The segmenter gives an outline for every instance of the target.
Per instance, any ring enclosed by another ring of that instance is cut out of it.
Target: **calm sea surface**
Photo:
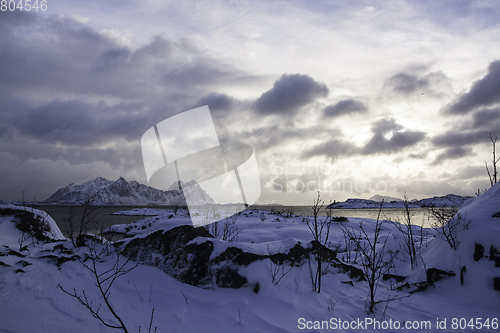
[[[354,217],[359,218],[376,219],[379,212],[378,208],[374,209],[331,209],[332,216]],[[258,206],[259,209],[270,211],[279,211],[282,213],[287,214],[291,213],[296,215],[305,216],[312,216],[312,211],[311,206]],[[431,215],[428,208],[411,208],[411,218],[413,223],[417,225],[421,225],[425,227],[431,227],[431,225],[435,220]],[[383,208],[380,215],[380,219],[384,219],[401,222],[405,221],[404,217],[405,213],[403,208]],[[326,209],[322,208],[319,215],[323,216],[327,215]]]
[[[147,217],[142,216],[134,216],[112,215],[114,213],[120,211],[146,207],[160,209],[172,208],[168,206],[100,206],[96,208],[96,220],[99,225],[99,229],[108,227],[117,224],[128,224]],[[67,229],[68,219],[72,210],[81,215],[84,208],[82,206],[60,205],[35,205],[36,208],[46,211],[56,222],[64,234]],[[302,216],[312,216],[312,211],[310,206],[269,206],[251,206],[254,208],[272,212],[279,212],[283,214],[292,214]],[[335,209],[331,211],[333,216],[354,217],[372,219],[376,219],[378,214],[378,209]],[[428,209],[424,208],[412,208],[412,222],[415,224],[430,227],[434,220],[430,215]],[[404,222],[404,210],[387,208],[381,210],[381,219],[385,219]],[[323,208],[320,212],[320,216],[326,216],[326,209]],[[97,229],[92,232],[99,232]]]

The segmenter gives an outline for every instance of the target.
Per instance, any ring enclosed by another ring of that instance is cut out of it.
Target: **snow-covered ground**
[[[293,268],[276,286],[272,281],[271,262],[268,258],[237,267],[238,273],[247,278],[246,286],[238,289],[222,288],[212,285],[198,287],[180,282],[159,268],[141,264],[130,272],[116,280],[111,289],[109,299],[131,332],[147,332],[153,307],[155,311],[152,326],[159,332],[315,332],[341,331],[397,332],[396,326],[414,325],[410,332],[495,332],[500,318],[500,291],[493,289],[494,277],[500,277],[500,267],[495,267],[494,249],[500,249],[500,217],[492,217],[500,211],[500,183],[479,197],[471,200],[459,210],[463,219],[471,220],[466,230],[459,230],[456,250],[430,230],[422,247],[418,264],[413,270],[406,261],[396,260],[392,273],[407,276],[403,282],[380,281],[376,297],[379,301],[398,296],[402,300],[379,304],[375,314],[366,314],[368,286],[366,281],[360,281],[332,266],[323,277],[321,293],[312,292],[308,262]],[[20,251],[19,239],[22,235],[16,227],[12,216],[0,216],[0,332],[112,332],[117,330],[103,326],[88,310],[58,288],[58,284],[69,291],[84,292],[94,304],[104,303],[95,286],[95,278],[79,261],[69,260],[56,266],[57,257],[72,257],[61,252],[61,244],[83,258],[87,248],[74,248],[69,240],[60,240],[61,234],[55,223],[50,222],[53,243],[30,242],[27,250]],[[212,259],[230,247],[237,247],[246,252],[265,255],[279,251],[285,253],[299,243],[306,248],[312,237],[303,217],[286,217],[259,211],[245,211],[236,217],[235,227],[241,229],[236,243],[202,237],[195,238],[190,244],[210,241],[213,245]],[[189,217],[183,210],[174,215],[172,211],[155,212],[148,210],[144,215],[156,215],[129,225],[113,226],[113,230],[137,238],[145,238],[153,233],[191,224]],[[452,271],[457,275],[444,278],[423,292],[408,293],[413,288],[396,291],[392,287],[426,280],[426,270],[431,268]],[[381,241],[387,240],[386,249],[401,249],[402,236],[393,224],[385,222],[382,226]],[[337,223],[333,223],[330,235],[330,247],[339,250],[337,258],[347,262],[344,236]],[[371,238],[376,220],[349,218],[345,225],[359,231],[360,221]],[[99,271],[105,271],[115,263],[116,254],[110,254],[97,264]],[[473,258],[478,244],[484,248],[483,258]],[[113,320],[103,305],[101,312],[106,319]],[[462,285],[459,273],[465,265]],[[352,250],[350,265],[360,265],[351,261],[355,254]],[[335,327],[340,324],[350,326],[346,329]],[[488,319],[489,329],[484,325]],[[375,320],[380,323],[369,324]]]

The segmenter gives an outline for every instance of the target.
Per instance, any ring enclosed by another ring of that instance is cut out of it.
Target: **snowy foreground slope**
[[[353,260],[356,255],[351,247],[346,247],[344,235],[336,222],[332,224],[329,247],[337,253],[324,277],[321,293],[312,292],[308,263],[305,257],[312,237],[304,218],[256,211],[245,211],[229,223],[241,230],[235,243],[209,237],[204,230],[190,228],[190,220],[185,211],[164,211],[130,225],[113,226],[113,230],[130,236],[116,243],[120,251],[142,264],[116,280],[110,291],[110,302],[132,332],[147,332],[153,307],[155,311],[152,326],[159,332],[317,332],[340,331],[397,332],[396,326],[413,325],[409,332],[497,332],[500,313],[500,291],[494,289],[494,277],[500,277],[500,267],[496,267],[496,250],[500,249],[500,216],[500,189],[500,182],[483,195],[468,202],[460,211],[460,218],[470,220],[466,230],[458,230],[456,250],[430,230],[422,239],[419,262],[413,270],[403,255],[396,261],[391,273],[405,278],[399,282],[394,279],[380,280],[376,299],[381,300],[398,297],[399,301],[378,304],[375,314],[366,314],[368,285],[352,272],[361,266]],[[96,304],[103,303],[97,291],[92,274],[75,259],[75,254],[85,259],[86,247],[74,248],[70,240],[60,240],[60,232],[54,223],[49,223],[52,242],[27,240],[22,251],[19,243],[22,233],[16,227],[16,218],[10,215],[0,216],[0,332],[113,332],[117,330],[105,327],[73,298],[63,293],[57,284],[69,291],[83,292]],[[277,284],[272,282],[272,255],[278,253],[287,254],[302,248],[293,258],[283,264],[285,271],[294,266]],[[387,240],[386,249],[396,251],[401,248],[402,236],[392,223],[383,223],[380,242]],[[350,218],[345,226],[358,230],[361,221],[369,236],[373,235],[374,220]],[[419,292],[413,292],[427,283],[429,268],[451,273]],[[97,267],[101,272],[115,264],[116,255],[111,251]],[[207,262],[211,262],[203,279],[196,275]],[[225,270],[236,272],[241,278],[216,273]],[[102,305],[101,314],[107,319],[113,321]],[[350,326],[340,330],[337,325],[344,321]],[[208,255],[204,263],[196,260],[204,254]],[[478,328],[487,318],[489,327]],[[164,243],[149,242],[156,237]],[[174,247],[176,253],[166,252]],[[150,212],[137,211],[145,215]]]

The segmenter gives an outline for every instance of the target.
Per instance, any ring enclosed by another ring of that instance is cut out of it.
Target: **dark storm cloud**
[[[174,48],[171,42],[164,37],[159,35],[153,37],[151,42],[143,47],[139,49],[134,52],[134,57],[136,61],[142,60],[145,58],[163,58],[169,55],[173,52]]]
[[[413,153],[408,155],[408,158],[413,159],[425,159],[427,157],[427,153]]]
[[[452,160],[461,158],[465,156],[469,156],[474,155],[471,148],[465,147],[452,147],[447,149],[436,157],[434,161],[430,164],[434,165],[438,165],[445,161],[446,160]]]
[[[112,148],[105,148],[101,149],[97,148],[67,147],[62,148],[57,144],[53,144],[37,141],[22,142],[18,142],[15,146],[3,144],[0,150],[14,155],[22,161],[42,159],[54,160],[65,160],[71,165],[92,163],[95,162],[103,162],[108,163],[114,167],[118,167],[121,162],[117,152]]]
[[[372,132],[376,133],[377,134],[383,134],[387,133],[391,131],[395,131],[403,129],[403,126],[397,123],[395,119],[391,118],[385,118],[375,122],[372,126]]]
[[[459,147],[470,145],[482,142],[488,142],[488,131],[449,131],[433,138],[432,143],[436,146]]]
[[[432,139],[432,143],[438,147],[448,147],[448,149],[437,157],[433,164],[438,164],[448,159],[455,159],[472,154],[472,150],[468,147],[475,144],[487,144],[489,140],[489,133],[495,135],[500,132],[500,109],[496,106],[500,101],[500,61],[496,61],[489,65],[488,72],[483,78],[473,83],[469,92],[462,94],[453,102],[444,107],[442,110],[445,114],[456,115],[461,115],[460,119],[456,120],[454,129],[437,136]]]
[[[0,41],[0,62],[9,66],[0,66],[0,86],[13,94],[27,95],[27,92],[44,92],[53,91],[59,93],[70,92],[80,94],[88,92],[98,92],[102,84],[97,80],[93,81],[92,77],[88,75],[88,71],[95,59],[104,51],[118,47],[115,42],[105,38],[93,29],[71,20],[63,18],[51,18],[43,20],[39,18],[39,24],[35,25],[39,32],[34,34],[13,32]]]
[[[474,129],[485,128],[489,128],[500,121],[500,108],[496,108],[494,109],[483,109],[473,113],[472,122],[467,124],[470,128]]]
[[[198,100],[192,108],[208,105],[211,112],[215,112],[226,111],[224,112],[232,111],[234,107],[239,102],[229,95],[217,93],[212,92]]]
[[[231,68],[198,52],[195,48],[171,42],[162,36],[154,36],[148,44],[134,50],[126,46],[121,46],[114,40],[86,25],[64,17],[37,17],[30,15],[20,15],[16,12],[2,23],[13,29],[3,31],[5,36],[0,41],[0,105],[5,123],[0,131],[4,137],[14,130],[31,139],[72,146],[95,145],[113,139],[139,140],[145,130],[159,121],[184,110],[193,101],[206,94],[200,86],[217,82],[224,76],[238,77],[239,71],[231,72]],[[17,30],[35,22],[38,30],[47,36],[38,33],[30,35],[31,29],[20,35]],[[215,102],[215,109],[224,105],[221,97],[210,96],[206,97]],[[118,98],[113,106],[99,100],[109,97]],[[187,57],[191,61],[185,62],[179,55]],[[184,89],[193,86],[199,87],[195,89]],[[38,101],[36,96],[44,97]]]
[[[425,138],[426,134],[420,131],[400,131],[405,129],[393,119],[383,119],[374,123],[372,127],[373,136],[365,145],[361,150],[362,154],[367,155],[381,153],[394,153],[415,145],[420,142]],[[390,138],[386,138],[386,135],[391,135]]]
[[[139,103],[122,103],[110,106],[103,102],[97,104],[79,100],[54,101],[34,107],[30,107],[23,103],[8,103],[5,107],[4,115],[8,115],[6,122],[13,129],[23,136],[42,142],[70,146],[90,146],[101,144],[117,139],[125,139],[129,141],[139,140],[144,131],[157,120],[163,120],[159,111],[140,112],[145,108]]]
[[[17,176],[2,176],[4,192],[0,196],[7,200],[13,188],[30,186],[43,177],[44,192],[52,192],[72,181],[85,180],[99,176],[112,177],[132,175],[137,181],[143,177],[140,138],[151,126],[173,115],[186,110],[197,100],[210,105],[215,112],[227,110],[241,103],[226,95],[209,94],[220,82],[240,84],[239,77],[245,82],[256,81],[256,76],[250,76],[219,60],[208,56],[193,45],[172,41],[161,35],[153,36],[149,42],[137,49],[127,46],[117,32],[110,34],[63,16],[16,12],[0,12],[0,112],[3,120],[0,126],[0,153],[9,158],[11,165],[0,167],[7,175],[9,171]]]
[[[353,99],[346,99],[339,102],[333,105],[328,106],[323,109],[324,115],[328,117],[335,117],[347,114],[356,113],[367,113],[368,109],[363,102]]]
[[[17,10],[13,11],[0,11],[0,36],[7,34],[8,30],[15,28],[17,26],[24,26],[32,24],[37,21],[37,16],[33,12],[25,11],[20,11]]]
[[[395,75],[390,78],[384,83],[389,87],[395,91],[400,93],[409,94],[414,92],[417,90],[421,90],[428,87],[429,83],[427,79],[419,79],[418,77],[403,72]]]
[[[276,81],[271,89],[261,95],[254,103],[254,109],[260,113],[265,114],[292,114],[296,112],[301,108],[313,102],[318,98],[327,96],[329,91],[326,85],[316,81],[308,75],[294,74],[284,74]]]
[[[250,130],[236,133],[237,138],[257,149],[261,152],[281,145],[285,142],[295,144],[299,146],[304,142],[304,138],[318,137],[323,137],[327,138],[338,137],[342,135],[340,130],[335,128],[328,128],[320,126],[316,126],[305,128],[297,128],[292,125],[284,125],[279,119],[274,123],[265,122],[267,123],[262,126],[254,128]]]
[[[491,106],[500,102],[500,59],[491,63],[488,68],[488,73],[481,79],[473,83],[469,92],[460,95],[457,100],[444,107],[442,111],[447,114],[464,114],[472,111],[480,107]]]
[[[0,89],[11,94],[27,95],[31,92],[61,94],[67,93],[81,95],[89,94],[105,97],[117,97],[125,99],[151,99],[158,89],[167,87],[173,91],[193,91],[194,86],[200,94],[200,88],[209,85],[213,86],[224,79],[236,80],[242,73],[232,67],[206,55],[194,47],[187,48],[180,43],[173,43],[161,35],[155,36],[145,45],[136,49],[121,45],[118,41],[99,31],[79,22],[63,17],[38,18],[35,28],[17,33],[26,26],[11,25],[3,32],[4,36],[0,41],[0,63],[9,65],[0,67]]]
[[[384,88],[394,93],[401,95],[408,96],[408,95],[424,93],[434,97],[439,97],[441,93],[442,84],[448,80],[445,74],[440,71],[436,71],[422,76],[405,72],[401,72],[390,77],[384,83]]]
[[[91,66],[89,70],[90,73],[95,74],[99,73],[102,74],[107,74],[123,67],[126,66],[132,53],[128,48],[122,47],[107,50],[99,55]]]
[[[163,84],[170,86],[190,87],[203,86],[213,84],[220,83],[224,80],[230,79],[235,75],[234,70],[228,68],[210,59],[198,58],[195,63],[184,65],[180,64],[173,68],[165,67],[162,72],[161,80]]]
[[[332,139],[306,150],[301,154],[301,158],[307,158],[315,156],[323,156],[335,158],[335,157],[357,155],[368,155],[382,153],[394,153],[415,145],[423,140],[426,136],[425,132],[404,130],[404,127],[391,118],[385,118],[373,123],[372,128],[373,136],[363,147],[359,147],[352,143],[343,141],[338,139]],[[390,135],[390,139],[385,137]]]
[[[467,166],[457,169],[456,172],[449,173],[445,172],[438,177],[450,180],[467,180],[476,178],[480,178],[484,180],[486,172],[484,165],[467,165]],[[479,186],[474,188],[480,188]]]
[[[303,159],[305,159],[316,156],[323,156],[335,159],[342,156],[351,155],[357,152],[357,148],[351,143],[336,139],[335,139],[322,143],[314,147],[303,152],[300,157]]]

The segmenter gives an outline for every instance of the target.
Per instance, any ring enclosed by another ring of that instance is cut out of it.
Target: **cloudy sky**
[[[411,199],[451,193],[470,195],[489,186],[484,161],[491,163],[490,133],[500,137],[500,3],[494,0],[404,1],[160,1],[47,0],[47,11],[0,11],[0,199],[19,200],[23,190],[27,199],[45,200],[60,187],[101,176],[111,180],[121,177],[147,184],[139,139],[151,126],[171,116],[201,105],[209,105],[221,144],[246,143],[255,149],[262,188],[261,203],[310,204],[319,189],[325,201],[346,199],[350,197],[368,198],[378,193],[402,198],[404,190]]]

